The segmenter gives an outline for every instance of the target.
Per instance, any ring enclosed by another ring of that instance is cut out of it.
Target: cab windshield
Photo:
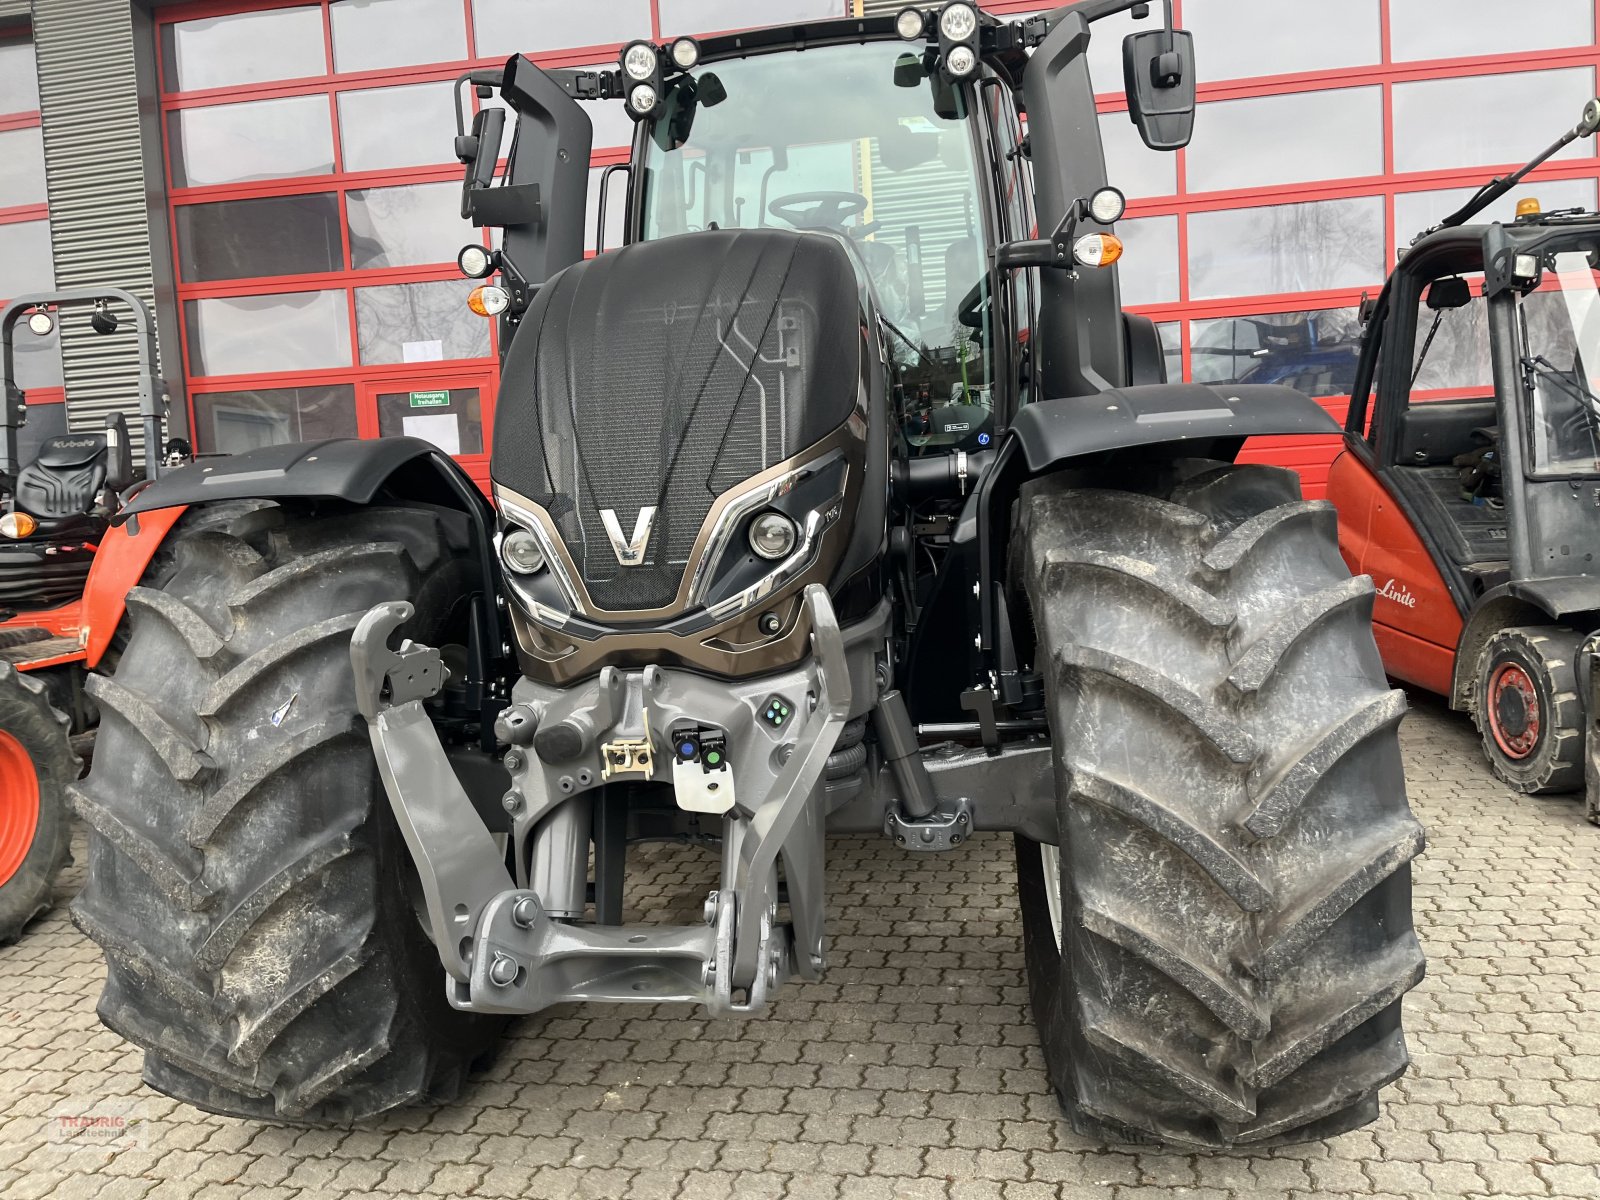
[[[963,98],[902,43],[866,43],[716,62],[669,86],[664,114],[652,128],[642,166],[643,236],[650,240],[703,229],[758,228],[812,230],[838,237],[852,249],[887,325],[886,341],[902,372],[901,428],[914,448],[931,450],[959,444],[992,408],[991,309],[978,179]]]
[[[1519,327],[1524,392],[1530,410],[1529,421],[1533,472],[1546,475],[1600,474],[1600,294],[1595,267],[1600,260],[1600,249],[1573,249],[1546,256],[1543,288],[1520,300]]]

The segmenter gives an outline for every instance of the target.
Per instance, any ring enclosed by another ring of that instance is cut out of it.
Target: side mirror
[[[1458,276],[1436,279],[1428,287],[1425,298],[1425,304],[1432,311],[1439,311],[1459,309],[1468,306],[1471,301],[1471,289],[1466,280]]]
[[[1147,147],[1170,152],[1187,146],[1192,134],[1196,101],[1195,61],[1192,35],[1184,30],[1162,29],[1130,33],[1123,42],[1124,76],[1131,120],[1136,124]]]
[[[466,166],[461,210],[462,219],[471,219],[473,211],[474,192],[489,188],[493,181],[503,135],[506,115],[504,110],[498,107],[487,107],[479,111],[474,118],[471,135],[456,138],[455,148],[457,156]]]

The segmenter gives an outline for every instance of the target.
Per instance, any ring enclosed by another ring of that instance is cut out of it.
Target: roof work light
[[[946,76],[954,81],[970,79],[976,75],[980,59],[980,27],[978,11],[974,5],[963,0],[950,0],[939,12],[937,24],[940,57]]]

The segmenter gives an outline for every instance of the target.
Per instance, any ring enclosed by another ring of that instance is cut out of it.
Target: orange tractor
[[[15,940],[29,921],[50,907],[56,877],[67,859],[70,834],[65,791],[80,773],[79,749],[86,748],[97,714],[82,685],[86,671],[107,652],[116,628],[115,617],[96,636],[82,597],[102,539],[127,535],[109,530],[110,519],[136,481],[126,422],[120,413],[107,418],[104,430],[46,437],[28,463],[20,463],[18,435],[28,416],[23,392],[15,384],[14,332],[20,322],[38,337],[53,331],[61,304],[93,303],[92,323],[97,332],[113,333],[119,324],[109,305],[114,299],[132,308],[139,341],[141,409],[145,416],[147,447],[159,445],[159,384],[154,374],[154,327],[141,300],[116,288],[64,291],[22,297],[0,310],[0,382],[5,402],[0,410],[0,945]]]

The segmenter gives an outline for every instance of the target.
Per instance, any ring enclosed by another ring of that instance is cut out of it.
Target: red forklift
[[[114,616],[97,628],[82,599],[102,541],[128,534],[110,529],[110,519],[136,486],[127,425],[121,413],[108,417],[103,429],[46,437],[28,463],[20,463],[19,434],[27,419],[26,395],[15,383],[15,335],[20,324],[37,337],[53,332],[64,306],[92,305],[89,320],[96,333],[113,334],[120,324],[112,303],[131,308],[138,347],[140,406],[150,458],[155,461],[160,444],[162,392],[155,370],[154,326],[141,299],[117,288],[68,289],[20,297],[0,310],[0,628],[0,946],[16,939],[31,920],[51,907],[56,877],[68,858],[70,835],[66,790],[77,778],[97,715],[82,686],[85,674],[108,650],[118,622]],[[160,473],[153,460],[148,475]]]
[[[1600,100],[1587,105],[1580,123],[1519,171],[1486,184],[1464,206],[1410,244],[1377,300],[1364,303],[1365,333],[1342,450],[1331,467],[1327,495],[1339,512],[1341,550],[1352,570],[1371,575],[1377,588],[1374,617],[1377,642],[1390,676],[1439,694],[1473,718],[1493,773],[1516,790],[1536,795],[1587,789],[1587,815],[1600,824],[1599,741],[1587,734],[1600,711],[1594,662],[1600,631],[1600,215],[1579,210],[1542,212],[1536,199],[1523,199],[1510,222],[1481,220],[1482,214],[1561,148],[1600,129]]]

